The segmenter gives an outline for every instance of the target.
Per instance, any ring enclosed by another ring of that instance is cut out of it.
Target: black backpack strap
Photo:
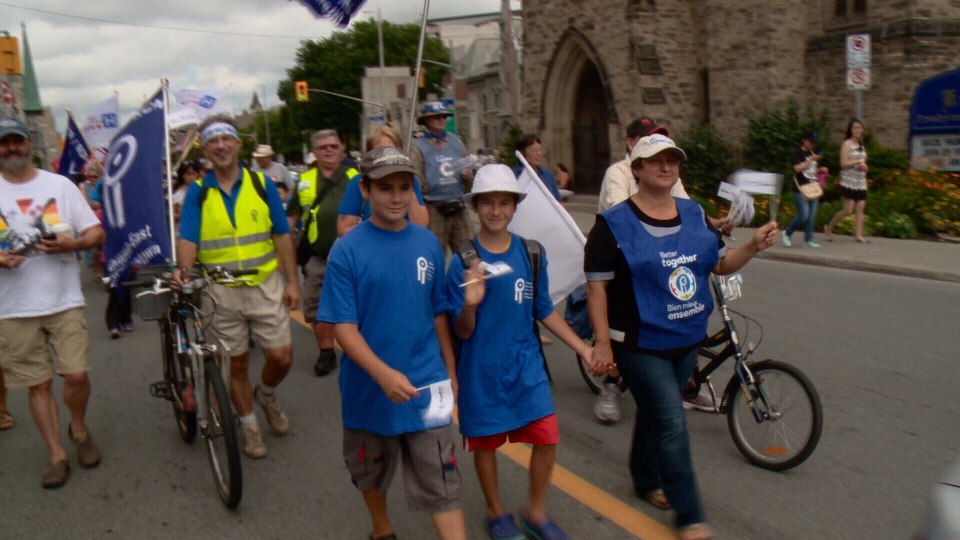
[[[249,170],[254,189],[263,202],[268,204],[265,188],[265,179],[261,174]],[[215,188],[215,182],[211,182],[207,183],[203,183],[199,200],[201,209],[206,199],[209,191]]]
[[[552,385],[552,378],[543,348],[539,326],[538,322],[535,315],[538,295],[539,278],[543,248],[539,242],[531,239],[521,238],[523,243],[526,254],[530,262],[533,276],[533,310],[534,314],[533,319],[533,332],[537,339],[539,349],[543,362],[544,369]]]
[[[473,262],[475,260],[479,258],[477,249],[472,239],[470,239],[462,243],[457,250],[457,254],[463,267],[465,270],[469,269]]]

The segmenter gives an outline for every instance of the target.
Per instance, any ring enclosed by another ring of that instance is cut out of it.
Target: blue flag
[[[364,4],[366,0],[298,0],[317,16],[323,18],[332,18],[336,24],[342,28],[348,26],[351,18],[360,8]]]
[[[117,133],[110,145],[105,163],[102,195],[107,239],[106,246],[107,263],[106,270],[112,284],[122,281],[132,266],[164,263],[171,255],[171,246],[166,225],[165,203],[162,170],[163,157],[165,152],[165,115],[162,88],[142,106],[124,128]]]
[[[58,173],[59,174],[68,178],[75,183],[79,182],[82,170],[90,155],[90,148],[72,116],[72,114],[68,113],[68,120],[66,133],[64,139],[64,148],[59,162]]]

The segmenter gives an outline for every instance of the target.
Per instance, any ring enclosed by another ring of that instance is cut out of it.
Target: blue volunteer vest
[[[423,156],[424,160],[425,185],[423,191],[425,201],[434,202],[463,199],[463,183],[459,173],[454,173],[450,176],[444,176],[440,170],[440,165],[445,162],[451,162],[464,157],[464,151],[457,136],[447,133],[443,148],[439,149],[431,142],[432,138],[425,137],[415,140],[414,143]]]
[[[706,334],[708,320],[713,308],[713,300],[708,277],[719,260],[718,241],[716,235],[705,226],[703,210],[696,202],[675,198],[681,221],[680,229],[676,233],[658,238],[649,233],[627,203],[619,204],[601,214],[607,222],[631,270],[631,277],[641,322],[637,346],[650,350],[663,350],[684,348],[698,343]]]

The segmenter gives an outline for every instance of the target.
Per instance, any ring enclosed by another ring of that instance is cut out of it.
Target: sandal
[[[678,529],[679,540],[712,540],[713,536],[712,530],[704,523],[696,523]]]
[[[831,227],[825,227],[824,230],[824,236],[826,241],[828,242],[832,242],[833,240],[833,231]]]
[[[870,240],[867,239],[862,237],[858,237],[854,240],[858,243],[866,244],[870,244],[871,243]]]
[[[655,507],[662,510],[668,510],[672,508],[672,506],[667,498],[663,489],[656,489],[649,492],[644,496],[645,500]]]
[[[569,540],[569,536],[553,521],[548,516],[541,522],[534,522],[524,517],[521,517],[521,525],[528,535],[535,540]]]
[[[0,414],[0,431],[7,430],[13,428],[16,424],[11,414],[7,411],[2,411]]]

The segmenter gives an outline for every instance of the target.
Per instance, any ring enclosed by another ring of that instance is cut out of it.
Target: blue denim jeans
[[[676,512],[676,523],[678,527],[705,522],[692,463],[690,447],[681,395],[697,361],[696,349],[678,358],[670,359],[639,352],[628,352],[614,342],[614,357],[620,373],[636,402],[637,410],[629,464],[636,494],[642,497],[654,489],[662,488]]]
[[[784,232],[789,238],[801,225],[805,225],[805,242],[812,242],[814,238],[813,231],[818,207],[819,199],[809,201],[805,199],[799,191],[794,191],[793,195],[797,209],[797,215]]]

